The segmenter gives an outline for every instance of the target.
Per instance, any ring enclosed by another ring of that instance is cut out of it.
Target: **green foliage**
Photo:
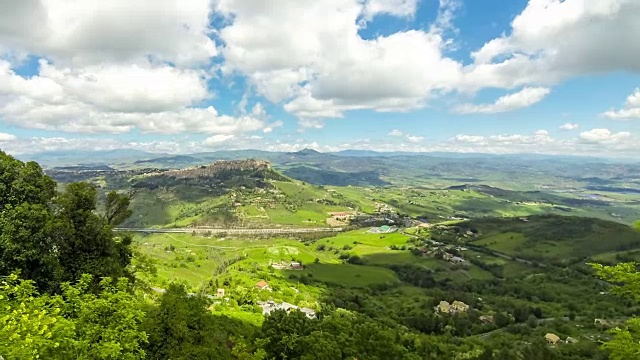
[[[564,265],[606,252],[633,249],[640,246],[640,234],[625,224],[592,218],[587,218],[551,215],[529,216],[526,222],[518,218],[489,218],[473,220],[448,227],[449,235],[469,241],[474,245],[484,247],[511,256],[537,261],[546,261]],[[463,234],[472,229],[478,231],[478,238],[465,238]]]
[[[101,281],[101,290],[97,295],[88,291],[89,286],[92,282],[91,276],[85,274],[77,285],[63,284],[63,295],[38,295],[32,281],[19,279],[13,273],[0,281],[0,355],[13,359],[143,359],[145,354],[141,347],[146,340],[146,334],[138,329],[144,314],[141,309],[141,303],[139,299],[126,291],[128,285],[126,278],[116,281],[106,278]]]
[[[130,201],[131,200],[129,195],[125,195],[119,194],[115,191],[110,191],[107,195],[105,207],[105,217],[109,225],[116,226],[122,224],[126,220],[132,215],[133,211],[129,209]]]
[[[79,334],[78,343],[83,350],[83,358],[92,359],[126,359],[131,360],[144,358],[145,353],[141,346],[146,342],[147,335],[139,329],[141,323],[144,316],[139,299],[127,292],[128,281],[125,277],[115,281],[110,278],[103,278],[100,282],[100,291],[97,295],[89,291],[93,281],[91,275],[83,275],[76,286],[72,286],[67,283],[62,286],[64,303],[62,307],[64,316],[73,319],[77,334]]]
[[[23,163],[0,152],[0,275],[8,275],[14,272],[20,272],[22,278],[33,280],[38,290],[54,292],[59,291],[61,282],[68,281],[73,282],[79,280],[82,274],[93,274],[96,286],[99,279],[105,277],[117,278],[130,275],[125,271],[131,260],[131,237],[115,238],[108,220],[95,213],[96,208],[97,190],[87,183],[72,183],[67,186],[64,192],[55,197],[55,183],[43,173],[41,168],[35,163]],[[127,207],[129,201],[116,195],[110,197],[116,209],[110,207],[111,220],[117,222],[130,212]]]
[[[634,230],[635,229],[640,232],[640,220],[639,220],[633,223]]]
[[[390,327],[361,315],[342,310],[338,310],[325,317],[321,320],[309,319],[301,312],[295,311],[288,314],[283,311],[274,311],[268,316],[263,324],[260,335],[264,342],[264,347],[269,358],[284,359],[351,359],[355,358],[368,359],[409,359],[418,358],[419,351],[414,348],[416,338],[398,328]]]
[[[73,340],[74,334],[73,323],[61,316],[60,304],[45,296],[39,298],[32,281],[20,281],[16,275],[12,274],[0,280],[0,356],[4,356],[9,359],[65,358],[57,354],[69,352],[75,345]]]
[[[611,283],[616,284],[612,291],[623,298],[631,300],[637,303],[640,302],[640,276],[635,263],[622,263],[615,266],[605,266],[598,264],[591,264],[600,278]],[[614,338],[604,344],[604,348],[610,351],[611,360],[623,360],[636,358],[640,358],[640,318],[633,317],[626,322],[626,327],[613,329]]]
[[[67,280],[78,280],[82,274],[93,274],[95,280],[104,277],[117,278],[130,275],[125,269],[131,262],[132,251],[130,247],[132,239],[128,236],[115,238],[111,227],[104,218],[95,213],[97,193],[94,187],[86,183],[72,183],[67,186],[64,193],[57,198],[58,216],[62,224],[57,235],[64,240],[58,242],[58,256]]]
[[[226,346],[230,336],[244,335],[251,332],[246,326],[240,325],[230,319],[220,319],[206,310],[207,301],[204,297],[188,295],[184,287],[176,284],[171,284],[162,296],[159,305],[149,310],[142,326],[148,335],[148,343],[146,347],[148,359],[232,359],[232,354],[230,348]]]

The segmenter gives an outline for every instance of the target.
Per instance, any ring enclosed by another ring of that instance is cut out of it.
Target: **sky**
[[[273,151],[296,151],[307,148],[328,152],[352,149],[383,151],[558,154],[626,158],[640,157],[640,1],[634,0],[277,0],[0,0],[0,149],[19,156],[50,151],[132,149],[163,153],[188,153],[229,149],[257,149]]]

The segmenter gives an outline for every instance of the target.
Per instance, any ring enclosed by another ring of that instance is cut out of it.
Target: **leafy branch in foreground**
[[[640,302],[640,274],[635,263],[621,263],[614,266],[604,266],[600,264],[590,264],[596,271],[597,276],[603,280],[613,284],[612,292],[624,299],[638,303]],[[617,360],[635,359],[640,358],[640,318],[634,317],[627,321],[624,327],[611,330],[615,337],[611,340],[604,343],[603,348],[610,351],[610,359]]]

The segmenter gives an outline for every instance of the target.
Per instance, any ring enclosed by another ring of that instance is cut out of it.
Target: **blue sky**
[[[640,68],[637,64],[640,48],[635,38],[640,20],[640,4],[632,0],[508,0],[473,1],[451,0],[328,0],[324,2],[281,1],[274,5],[252,0],[194,0],[187,3],[170,0],[133,3],[127,0],[87,1],[73,5],[61,0],[0,5],[0,79],[0,149],[19,155],[45,151],[129,148],[155,152],[184,153],[222,149],[253,148],[277,151],[295,151],[307,147],[323,151],[354,149],[389,151],[577,154],[632,158],[640,151]]]

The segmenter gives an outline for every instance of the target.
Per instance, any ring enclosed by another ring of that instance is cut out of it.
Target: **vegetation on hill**
[[[607,252],[628,250],[640,247],[640,233],[627,225],[593,218],[572,217],[552,215],[542,215],[519,218],[513,218],[477,219],[451,226],[448,233],[463,234],[470,230],[474,235],[466,239],[470,245],[488,249],[504,255],[535,261],[551,261],[555,263],[567,264],[579,262],[595,255]]]
[[[229,213],[255,214],[264,199],[277,205],[264,210],[268,217],[314,220],[313,214],[343,208],[375,213],[382,218],[404,219],[409,211],[415,216],[430,208],[448,215],[462,202],[489,196],[478,192],[414,189],[326,188],[268,177],[269,188],[249,188],[234,181],[239,169],[231,169],[232,175],[217,183],[229,191],[195,204],[178,198],[173,184],[168,189],[140,190],[132,199],[126,194],[98,190],[89,183],[67,183],[61,191],[36,163],[25,164],[0,152],[0,356],[9,359],[167,359],[583,359],[629,359],[637,355],[638,272],[633,264],[596,268],[600,281],[582,260],[615,251],[637,249],[639,234],[627,225],[595,219],[549,215],[464,220],[434,217],[419,227],[362,228],[322,238],[304,235],[288,237],[179,234],[124,235],[112,229],[137,215],[128,208],[151,194],[177,196],[184,223],[232,204]],[[207,174],[186,176],[194,187],[207,188]],[[318,157],[310,152],[293,156]],[[177,182],[184,173],[168,177]]]

